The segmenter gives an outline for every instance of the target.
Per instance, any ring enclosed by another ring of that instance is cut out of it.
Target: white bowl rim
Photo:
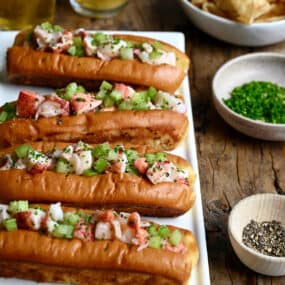
[[[193,9],[197,12],[198,12],[213,19],[218,20],[225,23],[230,24],[240,25],[241,26],[250,28],[259,27],[265,27],[272,26],[283,23],[285,24],[285,19],[274,21],[268,22],[264,22],[248,24],[241,23],[236,21],[225,18],[211,13],[205,11],[197,7],[190,2],[190,0],[179,0]]]
[[[284,127],[285,129],[285,123],[274,123],[264,122],[259,120],[255,120],[248,117],[246,117],[234,111],[227,106],[216,94],[216,83],[218,79],[218,78],[223,71],[223,70],[227,68],[231,65],[236,63],[237,62],[246,60],[250,58],[269,57],[273,57],[285,59],[285,54],[280,53],[276,52],[253,52],[255,53],[250,53],[239,56],[232,59],[228,61],[221,66],[219,67],[214,76],[212,82],[212,91],[213,95],[220,103],[223,108],[232,115],[237,117],[248,122],[257,126],[272,127]],[[284,82],[284,89],[285,87],[285,80]]]
[[[277,196],[285,201],[285,196],[275,193],[277,194],[271,193],[262,193],[258,194],[255,194],[247,197],[239,201],[232,209],[228,219],[228,233],[240,247],[248,253],[257,256],[255,257],[266,259],[267,261],[274,262],[280,262],[280,261],[285,263],[285,257],[278,257],[266,255],[254,250],[240,242],[237,237],[232,231],[232,229],[233,221],[232,223],[233,216],[239,207],[246,201],[254,200],[258,197],[268,197],[269,199]]]

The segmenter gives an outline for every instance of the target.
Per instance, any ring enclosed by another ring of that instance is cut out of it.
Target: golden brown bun
[[[90,269],[66,268],[68,267],[49,265],[28,262],[4,261],[0,260],[0,276],[8,278],[17,278],[33,280],[37,282],[57,282],[70,284],[83,285],[145,285],[149,284],[154,285],[170,285],[185,284],[162,276],[144,273],[132,272],[125,270],[115,270],[111,269],[107,270],[99,269],[94,270]]]
[[[102,80],[117,81],[136,85],[147,86],[153,86],[160,90],[164,90],[168,92],[174,92],[181,84],[189,67],[189,58],[183,53],[174,47],[164,43],[166,50],[170,50],[176,53],[177,61],[177,66],[172,66],[167,64],[157,65],[152,65],[135,60],[129,60],[113,59],[109,61],[104,61],[97,58],[85,57],[77,57],[68,55],[52,53],[34,50],[32,47],[25,45],[23,40],[25,36],[22,31],[16,38],[14,46],[8,49],[7,56],[7,69],[8,79],[14,83],[21,84],[48,86],[57,88],[66,86],[70,82],[75,81],[83,85],[87,88],[94,88],[95,83]],[[154,42],[155,40],[149,38],[126,35],[119,35],[118,37],[138,42]]]
[[[186,253],[176,253],[165,250],[146,248],[137,252],[137,246],[130,246],[117,240],[113,241],[96,241],[90,242],[82,241],[77,239],[69,240],[53,238],[35,232],[23,230],[19,230],[11,232],[0,230],[0,276],[11,277],[19,277],[46,282],[51,281],[64,282],[83,285],[106,284],[185,284],[191,274],[192,269],[197,263],[199,254],[196,240],[191,232],[179,228],[183,235],[182,241],[186,248]],[[172,230],[175,228],[170,226]]]
[[[60,201],[66,204],[72,204],[78,206],[93,208],[112,208],[129,212],[136,211],[149,216],[177,216],[182,214],[191,208],[195,200],[195,195],[193,188],[195,177],[193,170],[187,161],[180,157],[168,154],[169,160],[189,171],[189,177],[190,187],[184,184],[167,182],[154,184],[141,177],[127,173],[121,174],[110,173],[89,177],[80,176],[72,174],[68,175],[58,173],[50,171],[46,171],[40,174],[31,174],[24,170],[11,169],[11,170],[0,171],[0,202],[6,202],[13,200],[29,200],[33,202],[55,202]],[[30,143],[34,149],[41,151],[47,151],[55,148],[62,149],[69,144],[46,142]],[[13,152],[14,148],[0,150],[0,156],[4,154]],[[138,148],[139,153],[143,153],[147,148]]]
[[[128,142],[134,145],[149,145],[158,150],[170,150],[175,148],[183,138],[187,130],[188,124],[188,118],[183,114],[169,110],[160,110],[138,111],[123,110],[125,111],[101,112],[91,112],[81,115],[45,118],[41,118],[37,120],[17,118],[0,124],[0,147],[5,147],[17,144],[25,143],[31,141],[57,141],[74,142],[80,140],[90,143],[101,143],[106,141],[113,142]]]
[[[28,262],[4,261],[0,260],[0,276],[8,278],[17,278],[33,280],[37,282],[57,282],[70,284],[83,285],[144,285],[148,284],[155,285],[171,285],[182,284],[175,281],[161,276],[143,273],[109,269],[110,270],[96,269],[97,270],[87,269],[69,268],[61,266],[47,265]]]

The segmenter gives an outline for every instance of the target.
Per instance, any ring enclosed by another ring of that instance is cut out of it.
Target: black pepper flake
[[[243,229],[242,242],[247,246],[263,254],[271,256],[280,257],[285,257],[285,228],[281,224],[281,222],[275,220],[271,221],[258,222],[251,220],[249,224]]]

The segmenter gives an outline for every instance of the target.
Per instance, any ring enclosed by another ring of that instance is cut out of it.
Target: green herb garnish
[[[285,124],[285,88],[277,85],[270,82],[260,81],[252,81],[241,86],[234,88],[229,99],[225,99],[223,100],[226,105],[235,112],[246,117],[256,120],[259,120],[270,123],[276,123]]]

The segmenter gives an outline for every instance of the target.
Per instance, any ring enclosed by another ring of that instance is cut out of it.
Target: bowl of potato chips
[[[280,42],[285,40],[285,0],[179,0],[185,12],[193,23],[201,30],[210,35],[223,41],[238,45],[247,46],[264,46]]]

